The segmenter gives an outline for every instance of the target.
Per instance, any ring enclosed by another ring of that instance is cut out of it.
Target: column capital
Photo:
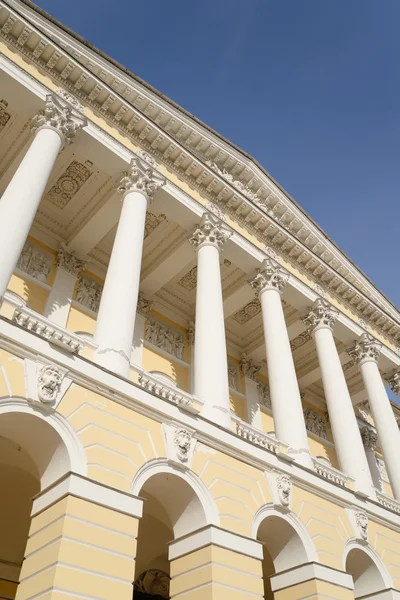
[[[224,245],[231,236],[233,232],[227,226],[222,223],[219,219],[209,212],[205,212],[202,216],[200,222],[196,227],[193,233],[189,238],[189,242],[196,247],[197,251],[201,247],[207,245],[211,245],[215,247],[220,251],[221,251]]]
[[[382,346],[374,337],[367,333],[363,333],[360,339],[355,341],[354,345],[346,349],[346,350],[349,355],[353,360],[355,364],[360,365],[366,362],[372,361],[377,363],[380,355]]]
[[[57,132],[61,138],[63,145],[71,143],[77,131],[81,128],[86,126],[87,120],[82,112],[82,108],[76,100],[69,94],[62,89],[52,94],[47,94],[45,102],[45,108],[32,118],[31,123],[31,129],[35,134],[42,129],[51,129]]]
[[[131,192],[140,192],[145,195],[151,201],[156,191],[165,185],[166,181],[165,178],[158,174],[150,164],[137,156],[134,156],[131,160],[128,171],[125,171],[121,179],[117,185],[117,191],[124,196]]]
[[[309,331],[314,332],[319,329],[327,328],[332,331],[339,313],[336,309],[331,306],[327,301],[321,298],[317,298],[312,307],[309,308],[307,313],[302,317],[302,321],[307,325]]]
[[[142,316],[147,317],[149,311],[152,309],[153,305],[153,301],[147,298],[141,293],[139,293],[138,297],[137,312],[142,315]]]
[[[263,261],[261,268],[257,270],[257,274],[253,279],[249,281],[250,284],[256,291],[257,296],[268,290],[274,290],[282,293],[285,286],[289,278],[289,273],[287,272],[271,259],[268,258]]]
[[[261,364],[256,362],[251,359],[244,353],[241,355],[240,366],[241,370],[244,376],[249,378],[254,381],[258,381],[257,377],[259,372],[261,368]]]
[[[395,370],[388,379],[389,384],[393,392],[397,395],[399,395],[400,391],[400,370]]]
[[[365,448],[365,449],[375,451],[376,449],[377,441],[378,437],[376,432],[370,427],[363,427],[360,431],[363,444]]]
[[[76,277],[85,269],[86,263],[85,261],[79,258],[72,252],[68,250],[65,244],[61,244],[58,251],[57,260],[57,265],[72,275]]]

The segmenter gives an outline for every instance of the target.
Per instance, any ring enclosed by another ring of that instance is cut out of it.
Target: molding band
[[[316,579],[348,589],[353,590],[354,588],[353,578],[350,574],[321,564],[316,562],[311,562],[280,572],[270,577],[271,587],[273,592],[312,580]]]
[[[207,546],[212,545],[218,546],[262,561],[263,553],[262,543],[256,540],[234,533],[213,525],[209,525],[204,527],[175,540],[169,544],[169,560],[173,560]]]
[[[77,474],[70,472],[42,491],[34,497],[31,517],[35,516],[68,495],[76,497],[137,518],[141,518],[143,510],[143,500],[131,494],[107,486]]]

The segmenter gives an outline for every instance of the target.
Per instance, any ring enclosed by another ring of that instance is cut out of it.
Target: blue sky
[[[399,73],[400,41],[398,26],[400,19],[400,1],[396,0],[155,0],[148,1],[123,0],[36,0],[41,7],[255,157],[281,184],[329,235],[395,304],[400,305],[400,287],[398,281],[398,235],[400,172],[400,77]]]

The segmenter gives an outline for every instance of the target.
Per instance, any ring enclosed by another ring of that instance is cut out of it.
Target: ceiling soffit
[[[230,145],[131,77],[46,20],[42,16],[16,0],[9,0],[0,4],[0,36],[11,46],[27,57],[44,71],[113,124],[125,135],[132,138],[207,198],[220,206],[253,233],[278,256],[282,255],[298,269],[305,273],[330,294],[338,298],[385,336],[396,343],[400,340],[400,323],[398,312],[324,235],[277,185],[253,162]]]

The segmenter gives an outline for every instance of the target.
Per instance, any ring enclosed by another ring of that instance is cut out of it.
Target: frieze
[[[89,277],[83,274],[80,278],[77,288],[75,297],[75,301],[93,312],[97,313],[99,309],[100,301],[103,287],[100,283]]]
[[[28,240],[25,244],[17,263],[17,268],[34,278],[44,283],[46,282],[51,269],[54,263],[54,256],[50,253]]]
[[[180,332],[157,320],[152,317],[149,317],[146,322],[145,335],[145,340],[162,350],[172,355],[181,360],[184,360],[185,340],[185,336],[183,332]]]
[[[259,397],[259,402],[261,406],[263,406],[268,409],[271,410],[271,403],[270,392],[268,383],[263,382],[259,381],[257,386]]]
[[[314,434],[324,439],[327,439],[327,421],[324,415],[321,414],[309,407],[303,407],[303,411],[305,422],[306,428],[309,432]]]
[[[292,340],[290,342],[290,346],[292,351],[296,350],[304,345],[312,339],[311,333],[309,331],[305,331]]]
[[[238,375],[237,366],[234,362],[228,361],[228,377],[229,387],[234,390],[238,392]]]
[[[147,211],[146,215],[145,226],[144,238],[148,237],[156,228],[161,223],[166,220],[166,216],[164,214],[158,215],[156,215],[148,211]]]

